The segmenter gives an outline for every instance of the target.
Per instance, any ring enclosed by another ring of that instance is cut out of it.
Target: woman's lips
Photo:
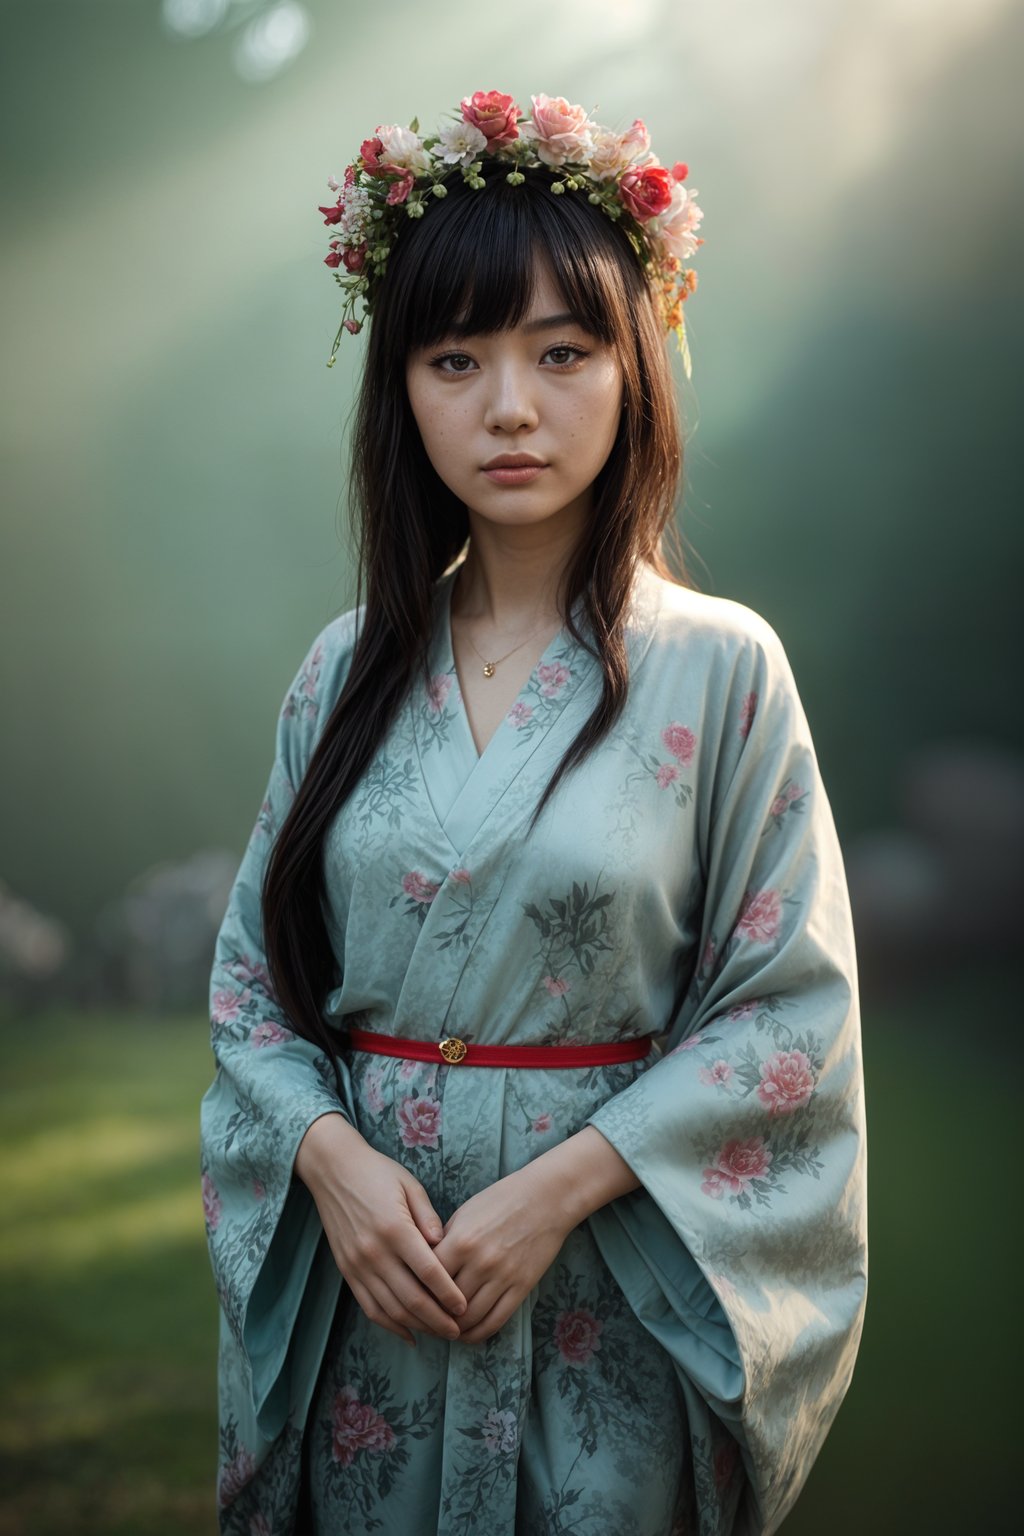
[[[498,483],[511,486],[525,484],[533,480],[549,466],[543,465],[525,465],[512,467],[507,466],[483,471],[489,478]]]

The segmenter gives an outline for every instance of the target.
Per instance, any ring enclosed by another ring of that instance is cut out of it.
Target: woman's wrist
[[[595,1126],[587,1124],[581,1130],[525,1165],[524,1172],[528,1171],[543,1184],[543,1198],[561,1212],[566,1230],[570,1230],[611,1200],[640,1187],[641,1183],[630,1166]]]
[[[301,1140],[294,1159],[294,1173],[310,1190],[320,1179],[325,1169],[337,1159],[345,1157],[358,1148],[366,1148],[367,1144],[360,1132],[342,1112],[328,1110],[312,1121]]]

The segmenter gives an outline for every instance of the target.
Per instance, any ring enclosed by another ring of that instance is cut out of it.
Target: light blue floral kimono
[[[530,838],[524,826],[550,774],[600,694],[599,665],[562,630],[480,755],[461,702],[448,621],[454,566],[437,581],[430,687],[419,678],[370,769],[332,824],[325,846],[328,920],[338,971],[323,1010],[343,1046],[348,1023],[418,1039],[543,1044],[660,1036],[645,1060],[590,1069],[475,1068],[344,1051],[341,1099],[325,1056],[290,1030],[270,987],[261,940],[259,885],[268,852],[346,676],[361,611],[334,619],[315,640],[282,704],[271,776],[218,939],[210,993],[216,1076],[201,1105],[201,1167],[208,1242],[221,1306],[219,1528],[234,1535],[547,1536],[722,1536],[775,1531],[796,1500],[851,1380],[866,1300],[866,1150],[856,958],[843,861],[804,711],[778,634],[746,605],[679,587],[642,568],[626,633],[632,678],[627,706],[610,738],[562,782]],[[474,1193],[591,1123],[618,1149],[642,1183],[577,1226],[541,1282],[491,1341],[471,1345],[418,1334],[416,1351],[364,1316],[336,1269],[313,1200],[291,1168],[305,1129],[325,1112],[343,1112],[371,1144],[419,1177],[443,1222]]]

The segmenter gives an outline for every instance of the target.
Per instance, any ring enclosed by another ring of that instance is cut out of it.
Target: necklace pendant
[[[489,661],[484,664],[483,670],[483,674],[487,679],[493,676],[495,672],[495,663]]]

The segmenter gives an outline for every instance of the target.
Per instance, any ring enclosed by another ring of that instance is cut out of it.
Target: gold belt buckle
[[[447,1037],[439,1042],[439,1049],[444,1060],[452,1065],[462,1061],[466,1056],[468,1048],[464,1041],[456,1037]]]

